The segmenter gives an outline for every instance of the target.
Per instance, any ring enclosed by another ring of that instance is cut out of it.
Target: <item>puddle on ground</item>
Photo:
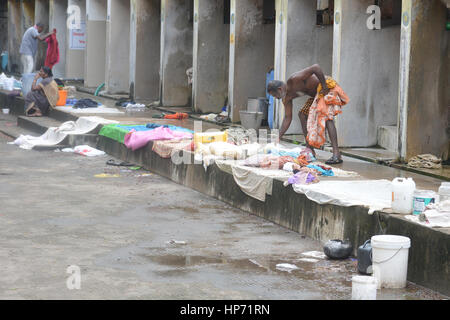
[[[296,256],[265,255],[247,258],[230,257],[220,252],[212,255],[186,254],[184,250],[179,248],[136,247],[121,249],[114,254],[97,260],[98,265],[136,272],[140,277],[150,281],[176,281],[186,283],[210,282],[220,288],[239,290],[259,294],[264,291],[270,292],[269,297],[273,299],[284,298],[305,298],[312,297],[320,299],[351,299],[352,276],[357,275],[357,263],[355,259],[335,260],[324,259],[308,260],[300,254]],[[446,298],[408,282],[407,288],[401,289],[380,289],[377,294],[379,300],[396,300],[441,299]],[[277,264],[292,264],[298,268],[289,272],[277,269]]]

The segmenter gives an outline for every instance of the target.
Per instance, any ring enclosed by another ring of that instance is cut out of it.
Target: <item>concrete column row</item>
[[[267,70],[274,67],[276,80],[287,80],[291,74],[315,63],[320,64],[325,73],[334,77],[349,95],[351,100],[336,121],[340,146],[367,147],[380,143],[380,127],[393,128],[395,142],[393,148],[402,158],[407,159],[418,153],[431,153],[448,158],[449,146],[445,123],[450,90],[448,76],[449,61],[448,46],[448,32],[445,27],[447,9],[443,1],[402,0],[401,23],[384,27],[380,30],[371,30],[366,26],[370,15],[367,10],[374,0],[333,0],[332,24],[316,26],[317,2],[308,0],[75,0],[8,0],[9,19],[8,36],[12,69],[20,67],[20,40],[26,27],[38,19],[48,21],[50,29],[57,28],[60,45],[61,61],[55,68],[55,75],[68,78],[84,78],[86,87],[95,87],[104,82],[107,92],[115,94],[128,94],[135,99],[158,100],[165,106],[191,106],[198,112],[220,112],[224,104],[228,106],[232,122],[240,121],[239,111],[246,109],[248,98],[264,97],[266,93],[265,83]],[[86,46],[84,51],[70,47],[71,33],[66,27],[67,9],[69,5],[79,5],[86,28]],[[301,127],[296,114],[307,98],[303,97],[294,101],[294,120],[288,133],[301,133]],[[284,116],[284,106],[276,100],[273,114],[275,127],[279,127]],[[193,82],[189,85],[186,71],[191,68]],[[42,50],[37,60],[42,61]]]

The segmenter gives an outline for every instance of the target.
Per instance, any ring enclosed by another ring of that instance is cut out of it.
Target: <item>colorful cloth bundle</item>
[[[326,81],[327,85],[330,90],[326,96],[320,93],[322,89],[322,85],[320,83],[317,90],[317,94],[313,103],[310,108],[307,124],[307,128],[308,134],[306,138],[310,146],[317,148],[321,148],[326,141],[325,133],[326,121],[333,120],[336,115],[341,113],[342,106],[348,104],[349,98],[343,90],[334,79],[328,78]]]
[[[334,176],[334,173],[332,169],[330,168],[325,167],[320,165],[313,165],[311,164],[306,167],[312,169],[313,169],[319,172],[320,175],[327,176]]]
[[[134,151],[143,147],[147,145],[149,141],[161,140],[184,139],[192,139],[193,137],[192,133],[183,132],[172,130],[168,128],[163,127],[159,127],[153,130],[145,131],[137,131],[133,130],[125,135],[124,144],[130,149]]]

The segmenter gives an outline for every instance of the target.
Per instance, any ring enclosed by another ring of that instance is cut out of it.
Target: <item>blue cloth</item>
[[[274,148],[272,148],[268,150],[267,149],[267,153],[276,156],[290,156],[294,158],[295,159],[299,157],[300,153],[300,152],[291,151],[287,151],[281,150]]]
[[[267,91],[267,86],[270,81],[274,80],[274,70],[272,69],[268,74],[267,72],[266,81],[266,96],[269,101],[268,108],[268,122],[270,129],[273,129],[274,107],[274,97],[270,95]]]
[[[332,169],[328,170],[325,170],[318,166],[310,164],[306,167],[314,169],[318,171],[324,176],[334,176],[334,171],[333,173]]]
[[[151,128],[149,128],[145,125],[117,125],[116,127],[124,129],[130,131],[133,129],[136,131],[148,131],[153,129]]]
[[[159,128],[157,127],[163,126],[172,130],[175,131],[185,132],[189,133],[194,134],[194,131],[181,127],[176,126],[172,125],[166,125],[151,123],[149,123],[145,126],[148,128],[152,129]]]

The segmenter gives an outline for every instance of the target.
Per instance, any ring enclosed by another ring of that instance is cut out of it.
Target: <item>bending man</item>
[[[305,137],[307,147],[311,149],[315,156],[314,149],[308,141],[308,117],[311,106],[316,102],[315,98],[318,93],[323,97],[329,93],[330,89],[327,83],[328,81],[325,76],[319,65],[315,64],[290,76],[287,82],[275,80],[268,83],[267,92],[277,99],[282,99],[285,109],[285,116],[280,129],[280,138],[286,133],[292,121],[292,114],[293,106],[292,101],[296,98],[306,95],[310,97],[298,114]],[[331,142],[333,150],[333,155],[330,159],[326,161],[326,164],[338,164],[343,162],[341,156],[338,146],[337,133],[335,125],[333,120],[326,120],[326,126]]]

